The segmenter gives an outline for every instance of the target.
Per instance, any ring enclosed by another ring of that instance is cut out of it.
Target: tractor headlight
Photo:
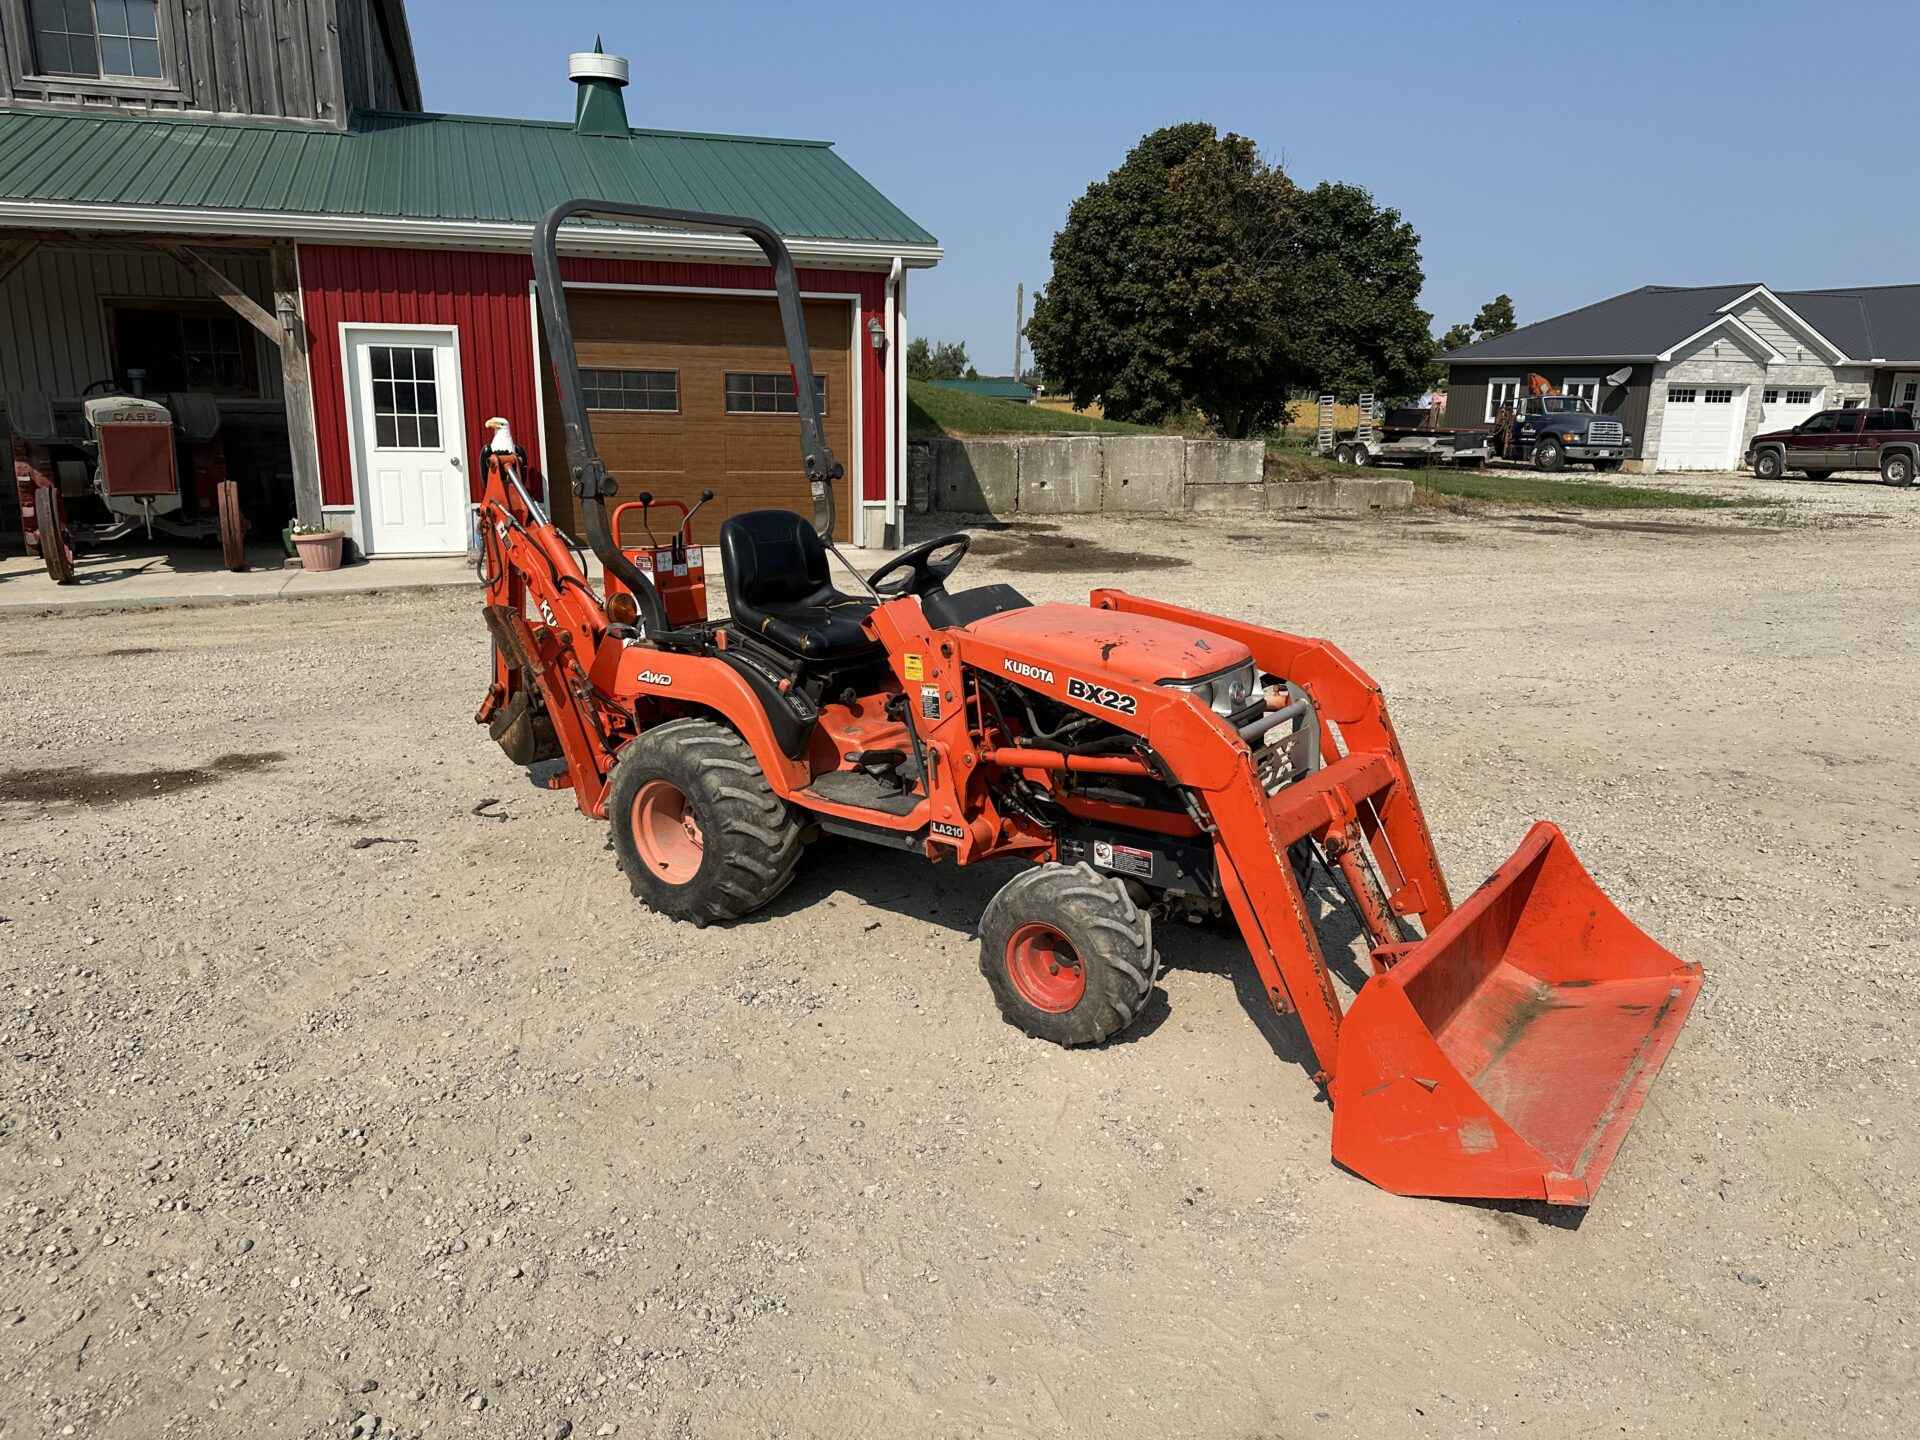
[[[1254,663],[1248,661],[1229,670],[1195,680],[1164,679],[1158,683],[1165,688],[1193,693],[1219,715],[1231,716],[1245,709],[1254,702],[1257,692],[1257,678]]]

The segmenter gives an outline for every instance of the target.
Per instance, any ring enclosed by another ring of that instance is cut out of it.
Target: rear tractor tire
[[[57,490],[50,486],[39,487],[35,500],[35,509],[41,557],[49,576],[56,585],[70,585],[76,582],[73,555],[65,540],[63,510]]]
[[[1028,869],[1004,886],[990,903],[981,921],[981,969],[1004,1019],[1028,1035],[1067,1047],[1100,1043],[1132,1022],[1144,1007],[1160,972],[1150,915],[1136,904],[1122,883],[1082,863],[1072,866],[1050,863]]]
[[[711,720],[682,718],[643,732],[618,755],[609,789],[608,808],[615,851],[636,895],[653,911],[699,925],[742,918],[772,901],[791,880],[802,848],[801,827],[790,808],[775,794],[748,746],[735,732]]]

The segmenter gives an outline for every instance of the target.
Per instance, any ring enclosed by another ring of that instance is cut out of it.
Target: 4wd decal
[[[654,671],[649,668],[639,672],[635,678],[638,682],[664,687],[669,687],[674,683],[671,676]]]
[[[1006,671],[1017,676],[1050,684],[1055,682],[1054,673],[1049,669],[1009,658],[1003,661],[1003,666]]]
[[[1138,698],[1070,676],[1067,682],[1067,692],[1070,698],[1086,701],[1129,715],[1136,713]]]
[[[933,834],[947,838],[958,839],[965,839],[966,832],[964,828],[956,824],[938,821],[932,821],[929,828]]]

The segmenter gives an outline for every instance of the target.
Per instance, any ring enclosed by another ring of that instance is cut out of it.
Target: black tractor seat
[[[809,521],[794,512],[769,509],[740,513],[722,523],[719,536],[727,598],[734,623],[800,660],[842,662],[877,655],[883,647],[860,628],[874,602],[837,591],[831,583],[825,546]]]

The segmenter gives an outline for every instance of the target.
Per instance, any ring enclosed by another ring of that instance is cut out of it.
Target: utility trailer
[[[1371,421],[1364,405],[1358,427],[1333,434],[1332,454],[1339,464],[1359,466],[1412,465],[1424,467],[1449,466],[1479,467],[1493,459],[1493,435],[1486,428],[1449,428],[1444,425],[1444,411],[1436,408],[1404,407],[1389,409],[1378,423]]]

